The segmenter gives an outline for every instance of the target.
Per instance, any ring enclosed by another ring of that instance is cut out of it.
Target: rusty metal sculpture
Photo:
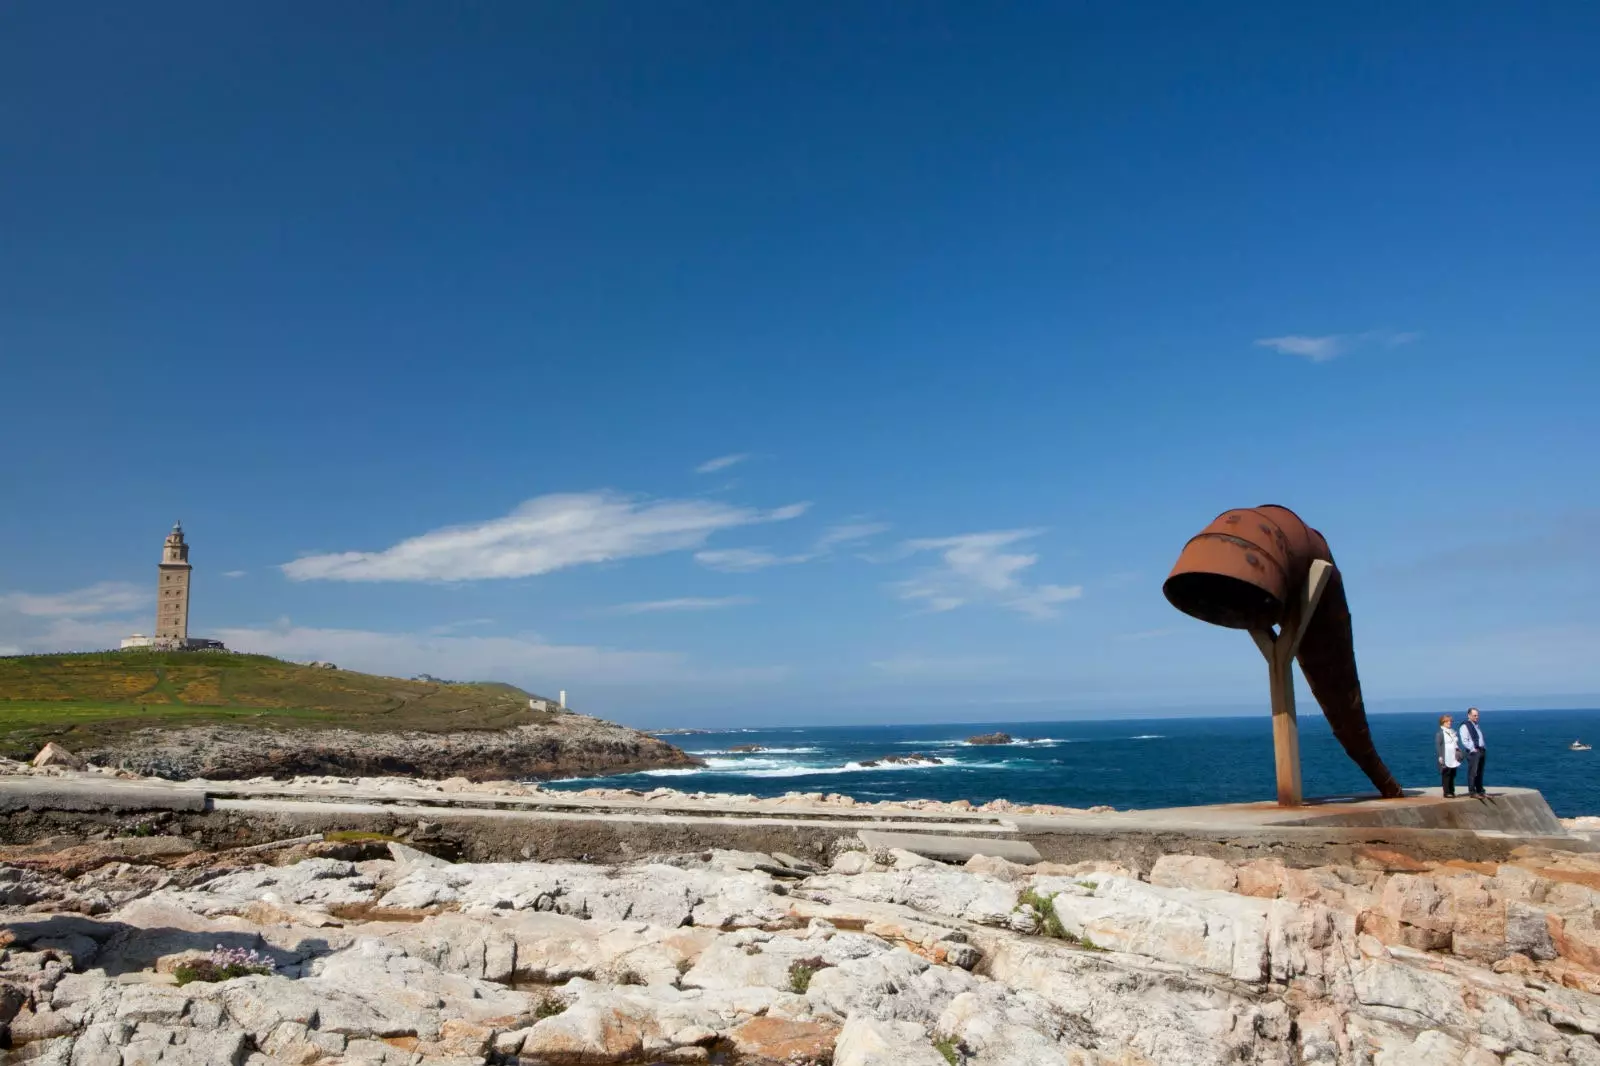
[[[1296,807],[1302,800],[1291,661],[1298,657],[1306,681],[1343,748],[1385,797],[1401,796],[1401,788],[1377,754],[1368,727],[1354,655],[1351,619],[1341,577],[1324,538],[1286,507],[1266,506],[1226,511],[1186,544],[1162,589],[1168,600],[1182,612],[1219,626],[1248,630],[1267,659],[1271,684],[1279,804]]]

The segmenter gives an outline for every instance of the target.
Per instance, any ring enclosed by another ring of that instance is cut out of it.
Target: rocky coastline
[[[811,855],[712,849],[641,855],[625,862],[450,862],[420,824],[403,839],[374,833],[316,834],[249,847],[209,849],[187,835],[72,833],[0,849],[0,1061],[63,1066],[349,1064],[576,1066],[699,1063],[745,1066],[1520,1066],[1600,1063],[1600,856],[1522,846],[1503,862],[1423,861],[1397,851],[1369,851],[1350,864],[1298,868],[1274,857],[1232,861],[1190,854],[1162,855],[1146,869],[1108,861],[1015,863],[983,854],[955,866],[907,850],[872,848],[845,825],[829,847]],[[97,776],[58,765],[7,773]],[[482,793],[506,786],[463,782],[434,786]]]
[[[506,779],[540,780],[625,773],[647,769],[702,766],[702,761],[656,737],[597,718],[567,712],[544,723],[508,729],[447,732],[375,732],[332,728],[280,729],[211,727],[135,730],[113,744],[91,747],[78,753],[96,764],[172,780],[204,779],[225,780],[319,774],[437,778],[460,777],[475,781]]]

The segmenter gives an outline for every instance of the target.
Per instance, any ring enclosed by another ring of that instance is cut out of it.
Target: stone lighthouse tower
[[[183,648],[187,646],[190,585],[192,568],[188,560],[189,548],[184,539],[181,523],[176,523],[165,539],[159,571],[155,643],[158,647]]]

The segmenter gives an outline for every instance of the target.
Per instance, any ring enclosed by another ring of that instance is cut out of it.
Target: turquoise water
[[[842,792],[862,800],[921,798],[983,802],[996,798],[1084,807],[1103,803],[1122,809],[1267,799],[1275,794],[1271,726],[1266,716],[1249,717],[814,728],[784,727],[712,732],[665,738],[708,762],[704,770],[660,770],[607,778],[550,782],[551,787],[577,789],[596,784],[776,796],[788,791]],[[1541,790],[1559,815],[1600,814],[1600,751],[1570,752],[1571,741],[1600,742],[1600,710],[1590,710],[1495,712],[1482,720],[1489,740],[1486,785],[1520,785]],[[1438,785],[1433,743],[1436,718],[1429,715],[1374,715],[1369,719],[1378,749],[1403,786]],[[1321,715],[1301,715],[1303,781],[1307,795],[1339,794],[1371,787],[1337,745]],[[915,752],[939,757],[940,765],[910,768],[861,765],[872,759]],[[966,737],[999,730],[1030,742],[1000,747],[968,746]],[[753,754],[730,753],[729,748],[752,743],[767,749]]]

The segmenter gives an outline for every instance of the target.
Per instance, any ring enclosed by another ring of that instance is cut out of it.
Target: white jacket
[[[1448,768],[1459,768],[1460,762],[1458,751],[1458,738],[1454,730],[1449,727],[1440,726],[1444,744],[1444,765]]]

